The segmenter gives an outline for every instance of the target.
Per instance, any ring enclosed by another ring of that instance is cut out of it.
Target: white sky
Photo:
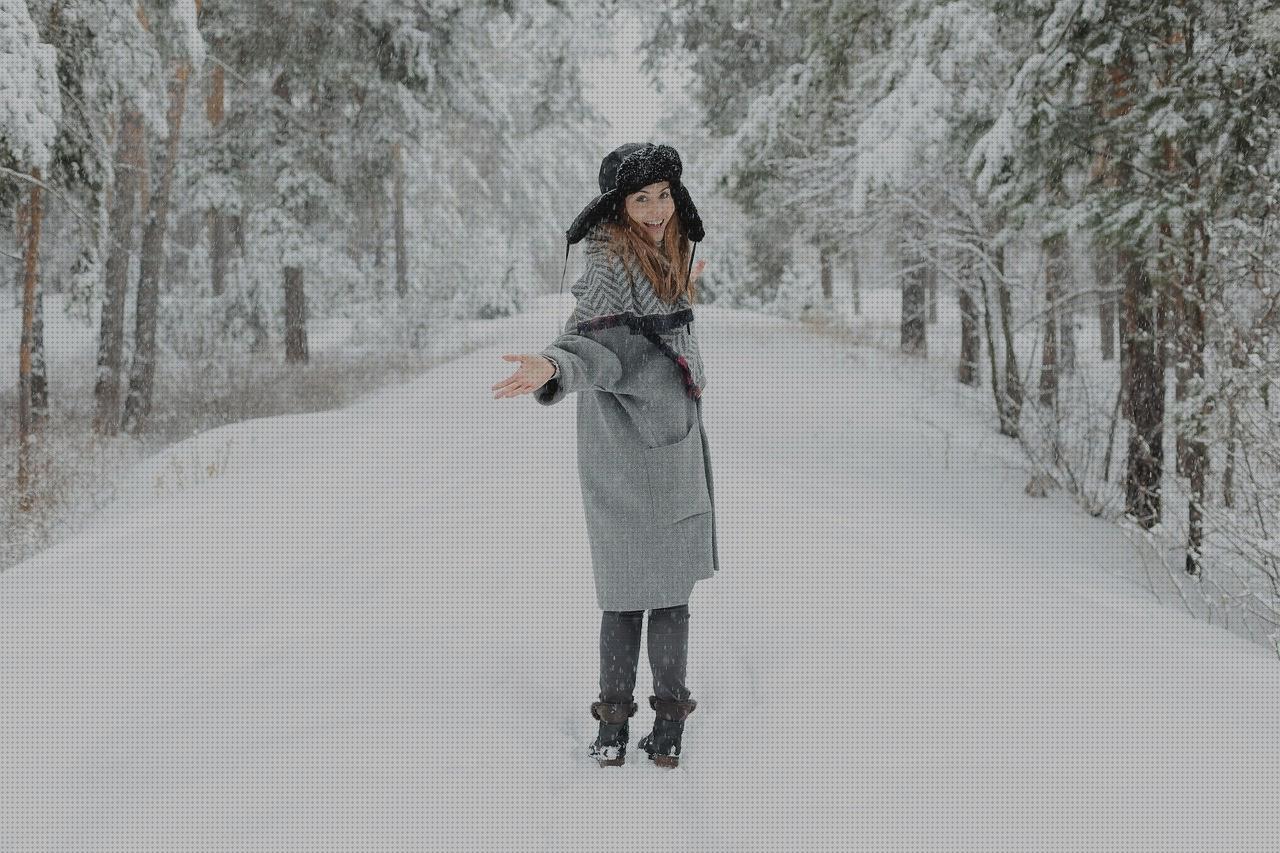
[[[619,10],[616,19],[616,26],[612,33],[613,55],[585,65],[588,82],[587,97],[612,124],[602,147],[606,152],[626,142],[659,142],[650,138],[670,91],[659,94],[641,69],[642,55],[638,48],[643,34],[641,21],[629,10]]]

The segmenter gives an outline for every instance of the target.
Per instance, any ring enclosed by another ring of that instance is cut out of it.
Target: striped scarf
[[[609,263],[604,253],[605,232],[597,226],[585,238],[584,253],[589,264],[597,264],[608,274],[583,277],[586,281],[594,283],[589,292],[577,293],[581,302],[594,307],[586,312],[593,315],[575,317],[579,330],[597,329],[627,324],[632,334],[642,334],[681,369],[687,396],[698,400],[706,386],[705,370],[692,324],[694,317],[693,307],[682,293],[673,304],[664,302],[657,294],[647,276],[638,268],[633,270],[616,259]]]

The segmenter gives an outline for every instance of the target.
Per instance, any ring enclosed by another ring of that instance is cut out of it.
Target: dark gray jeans
[[[633,699],[639,656],[644,610],[628,611],[602,611],[600,635],[600,701],[620,704]],[[690,698],[690,692],[685,684],[689,623],[688,604],[650,610],[647,652],[653,676],[654,693],[659,699],[683,701]]]

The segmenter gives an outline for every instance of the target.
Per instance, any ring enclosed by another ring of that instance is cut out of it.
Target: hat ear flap
[[[596,197],[580,212],[566,233],[567,240],[571,244],[575,244],[583,239],[593,226],[606,217],[616,206],[618,195],[617,190],[611,190]]]
[[[702,221],[685,186],[679,182],[672,182],[672,195],[677,212],[685,228],[688,238],[694,242],[700,242],[704,236],[704,230]]]

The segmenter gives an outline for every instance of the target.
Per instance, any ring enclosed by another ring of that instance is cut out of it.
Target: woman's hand
[[[537,390],[549,380],[554,372],[554,368],[549,360],[540,354],[503,354],[502,359],[509,361],[517,361],[521,363],[516,372],[506,379],[490,387],[497,392],[493,399],[517,396]]]
[[[691,275],[691,283],[696,282],[696,281],[703,271],[707,263],[705,259],[698,261],[694,266]]]

